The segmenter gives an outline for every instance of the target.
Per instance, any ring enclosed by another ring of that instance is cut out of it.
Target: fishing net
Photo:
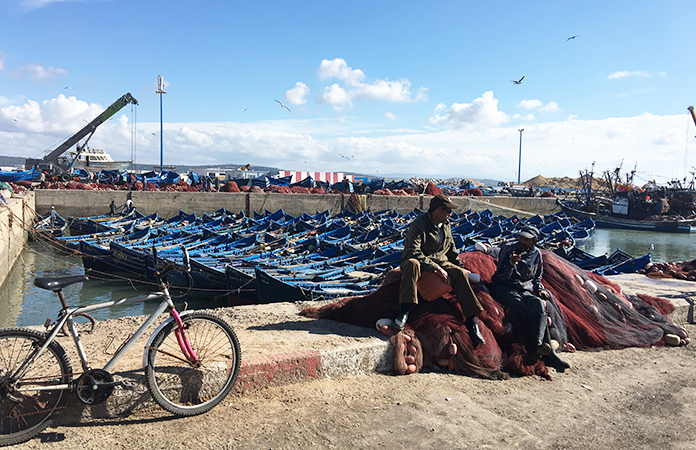
[[[496,261],[489,255],[476,251],[459,255],[468,271],[481,275],[481,283],[471,284],[484,310],[478,316],[480,329],[487,343],[473,347],[463,320],[461,309],[449,286],[437,277],[424,277],[419,280],[419,294],[423,300],[411,311],[406,329],[414,337],[408,342],[400,341],[403,332],[391,337],[396,350],[394,367],[397,373],[410,373],[426,368],[450,370],[455,373],[491,379],[503,379],[511,375],[522,376],[535,374],[551,380],[548,369],[543,362],[530,357],[524,344],[529,341],[529,332],[524,323],[514,312],[500,305],[490,294],[487,287],[496,268]],[[559,351],[599,349],[617,349],[634,346],[663,345],[666,332],[683,338],[689,337],[685,330],[673,324],[666,316],[674,307],[666,300],[644,295],[623,295],[618,285],[601,276],[588,273],[550,252],[542,251],[544,263],[543,283],[551,294],[547,304],[551,337],[559,343]],[[388,272],[379,289],[367,296],[344,298],[320,308],[306,306],[301,313],[308,317],[329,319],[371,328],[381,318],[394,318],[399,310],[398,298],[400,271],[396,269]],[[410,360],[414,361],[412,370],[408,368]],[[409,351],[409,344],[416,353]],[[435,297],[433,301],[424,300]]]
[[[651,278],[672,278],[691,281],[696,281],[696,259],[682,262],[659,263],[655,263],[649,266],[641,272]]]

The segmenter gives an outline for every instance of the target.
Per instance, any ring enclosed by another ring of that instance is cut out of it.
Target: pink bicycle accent
[[[175,321],[177,325],[177,329],[174,330],[179,345],[186,358],[195,363],[199,363],[199,359],[192,348],[188,339],[188,338],[183,330],[183,323],[179,314],[175,308],[170,309],[170,314]]]

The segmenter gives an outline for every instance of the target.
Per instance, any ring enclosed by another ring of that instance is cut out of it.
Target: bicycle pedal
[[[121,381],[119,384],[120,387],[125,390],[131,391],[135,391],[137,388],[136,384],[132,382]]]

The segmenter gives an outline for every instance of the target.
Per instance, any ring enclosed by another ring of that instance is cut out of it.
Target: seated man
[[[408,319],[408,314],[412,307],[418,303],[417,283],[422,271],[434,272],[452,287],[454,294],[462,309],[471,340],[474,346],[485,343],[475,316],[483,310],[469,283],[468,273],[464,268],[454,244],[448,219],[453,209],[459,208],[447,196],[440,194],[431,199],[429,210],[414,220],[411,224],[406,235],[400,264],[401,276],[399,298],[401,310],[394,322],[394,327],[398,330],[403,329]]]
[[[516,312],[527,325],[531,335],[531,340],[528,345],[529,353],[536,359],[542,358],[546,364],[560,371],[570,367],[568,363],[560,359],[552,349],[545,305],[545,301],[550,299],[550,294],[543,286],[541,282],[543,271],[542,255],[539,249],[535,246],[539,236],[539,232],[534,226],[525,226],[518,235],[517,241],[506,244],[499,251],[497,269],[492,278],[491,295],[502,305]]]

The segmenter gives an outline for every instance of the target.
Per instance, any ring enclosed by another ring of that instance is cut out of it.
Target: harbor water
[[[0,327],[40,325],[44,324],[47,318],[55,320],[61,305],[55,292],[40,289],[32,284],[35,277],[50,277],[80,275],[85,273],[81,260],[78,256],[67,256],[54,248],[50,244],[30,241],[21,254],[0,290]],[[123,278],[104,277],[89,273],[89,281],[72,285],[63,290],[68,306],[80,306],[118,300],[157,291],[158,285],[138,282]],[[147,315],[153,312],[159,304],[160,300],[155,300],[99,310],[89,313],[97,320],[102,320],[128,316]],[[227,296],[205,295],[191,293],[178,295],[172,291],[174,301],[180,311],[187,304],[189,309],[200,309],[227,306]]]
[[[15,326],[42,325],[48,317],[55,320],[60,305],[55,293],[37,288],[31,283],[36,276],[63,276],[83,274],[84,270],[80,258],[75,256],[65,256],[46,243],[30,242],[13,268],[0,291],[0,327]],[[684,234],[655,233],[625,230],[596,229],[595,234],[583,249],[595,255],[609,254],[618,248],[631,255],[637,257],[650,252],[655,262],[672,262],[692,260],[696,258],[696,233]],[[136,283],[126,279],[114,280],[90,275],[90,281],[70,286],[64,292],[69,306],[86,305],[120,299],[157,290],[155,285]],[[98,320],[151,313],[159,302],[154,301],[95,311],[92,315]],[[189,308],[196,309],[226,306],[226,297],[209,294],[195,295],[190,293],[174,300],[177,306],[187,303]]]

